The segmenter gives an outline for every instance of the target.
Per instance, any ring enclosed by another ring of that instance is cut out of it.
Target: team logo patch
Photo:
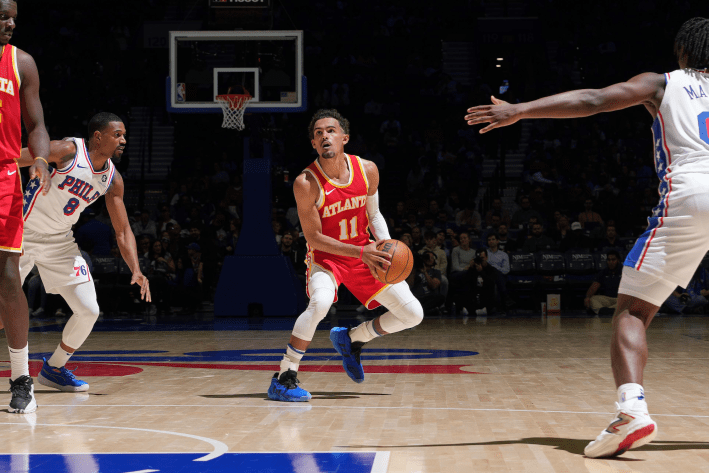
[[[101,179],[101,181],[105,183],[107,180],[107,176],[105,175],[103,175]]]

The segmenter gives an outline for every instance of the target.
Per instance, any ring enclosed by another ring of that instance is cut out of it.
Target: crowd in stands
[[[622,15],[609,16],[603,12],[615,5],[606,0],[592,5],[556,1],[523,3],[523,14],[540,18],[538,51],[549,41],[559,46],[554,64],[542,54],[534,67],[507,69],[510,78],[525,76],[525,88],[511,80],[509,90],[502,95],[498,76],[482,68],[465,84],[444,71],[441,41],[471,41],[477,39],[469,20],[486,15],[486,1],[453,2],[458,14],[440,14],[441,5],[416,2],[317,1],[303,8],[276,1],[272,28],[304,30],[309,99],[307,112],[300,114],[256,114],[246,117],[247,130],[241,135],[219,129],[220,116],[163,116],[175,129],[175,156],[159,207],[129,208],[143,266],[152,283],[154,307],[139,307],[156,313],[193,312],[213,298],[223,260],[234,253],[243,222],[242,151],[240,136],[256,136],[266,128],[273,152],[273,228],[276,241],[303,282],[305,247],[291,187],[293,178],[315,158],[305,132],[312,113],[319,108],[336,108],[351,121],[351,138],[346,151],[377,163],[380,171],[380,204],[393,238],[401,239],[418,255],[410,283],[430,312],[477,311],[503,312],[515,302],[507,285],[517,263],[512,255],[578,251],[603,257],[603,264],[593,266],[593,276],[605,268],[608,251],[617,251],[620,265],[658,201],[649,115],[641,109],[583,119],[532,121],[526,142],[523,174],[518,181],[498,182],[483,179],[483,165],[520,146],[520,125],[482,135],[462,121],[466,107],[489,103],[491,94],[510,101],[525,100],[572,88],[605,86],[650,69],[659,72],[675,69],[669,48],[664,56],[646,47],[644,38],[662,36],[671,45],[674,26],[688,17],[687,1],[673,0],[656,6],[662,14],[643,8],[633,12],[644,34],[628,34]],[[62,23],[60,36],[49,40],[41,36],[24,47],[38,60],[44,88],[42,97],[51,137],[83,136],[87,120],[96,111],[106,109],[125,117],[130,135],[125,161],[131,160],[130,105],[152,104],[164,113],[164,85],[168,50],[143,48],[141,33],[144,23],[177,13],[178,20],[207,19],[206,3],[150,1],[151,9],[135,2],[99,23],[91,22],[96,2],[74,10],[52,10],[53,24]],[[74,230],[78,243],[94,258],[97,283],[126,284],[106,208],[98,201],[81,219]],[[668,308],[695,310],[709,292],[704,272],[687,288],[680,288]],[[577,306],[601,310],[589,300],[607,291],[603,283],[585,300],[594,278],[585,280]],[[583,12],[583,23],[560,22],[572,8]],[[368,32],[352,41],[326,40],[365,28]],[[113,258],[118,277],[100,276],[103,272],[107,258]],[[77,77],[97,77],[90,92]],[[508,64],[524,64],[521,57],[508,50]],[[16,40],[29,42],[18,26]],[[131,63],[116,59],[131,53]],[[570,80],[579,71],[580,84]],[[514,185],[514,195],[503,193]],[[29,286],[37,293],[37,280]]]

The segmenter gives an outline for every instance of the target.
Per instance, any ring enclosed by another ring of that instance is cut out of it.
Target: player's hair
[[[695,17],[685,22],[679,30],[675,38],[674,49],[675,56],[679,59],[682,55],[686,55],[687,59],[687,67],[696,68],[705,68],[709,67],[709,19],[699,17]]]
[[[349,135],[350,130],[349,125],[349,121],[345,118],[335,109],[321,109],[316,111],[311,120],[308,127],[308,132],[310,140],[314,139],[314,127],[316,122],[321,119],[326,118],[334,118],[339,122],[340,126],[345,134]]]
[[[88,134],[90,140],[92,138],[95,131],[101,131],[108,126],[110,122],[124,122],[119,116],[109,112],[100,112],[93,116],[89,122],[88,127]]]

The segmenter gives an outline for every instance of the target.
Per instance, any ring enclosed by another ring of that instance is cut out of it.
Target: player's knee
[[[100,309],[97,301],[93,300],[94,301],[85,302],[82,306],[80,310],[74,313],[84,320],[93,324],[98,318],[100,313]]]
[[[424,316],[424,312],[420,303],[416,298],[407,303],[401,308],[395,312],[392,312],[402,324],[406,325],[407,328],[411,328],[421,323]]]
[[[314,319],[321,320],[326,316],[334,300],[334,292],[327,289],[317,289],[311,296],[307,311],[311,312]]]

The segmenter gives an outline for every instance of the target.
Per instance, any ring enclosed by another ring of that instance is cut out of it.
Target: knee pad
[[[423,319],[424,314],[423,309],[420,303],[411,292],[408,286],[404,281],[391,286],[385,290],[378,296],[376,300],[390,311],[380,317],[380,322],[382,329],[389,333],[394,333],[418,325]]]
[[[297,318],[292,334],[296,337],[302,340],[311,341],[319,323],[328,313],[329,309],[333,303],[335,295],[335,287],[328,274],[323,272],[319,272],[312,275],[309,284],[310,299],[307,309]]]
[[[97,319],[100,311],[97,300],[93,282],[69,286],[63,286],[57,289],[59,293],[67,303],[73,312],[63,331],[62,338],[63,343],[72,348],[77,349],[83,344],[90,334]]]

